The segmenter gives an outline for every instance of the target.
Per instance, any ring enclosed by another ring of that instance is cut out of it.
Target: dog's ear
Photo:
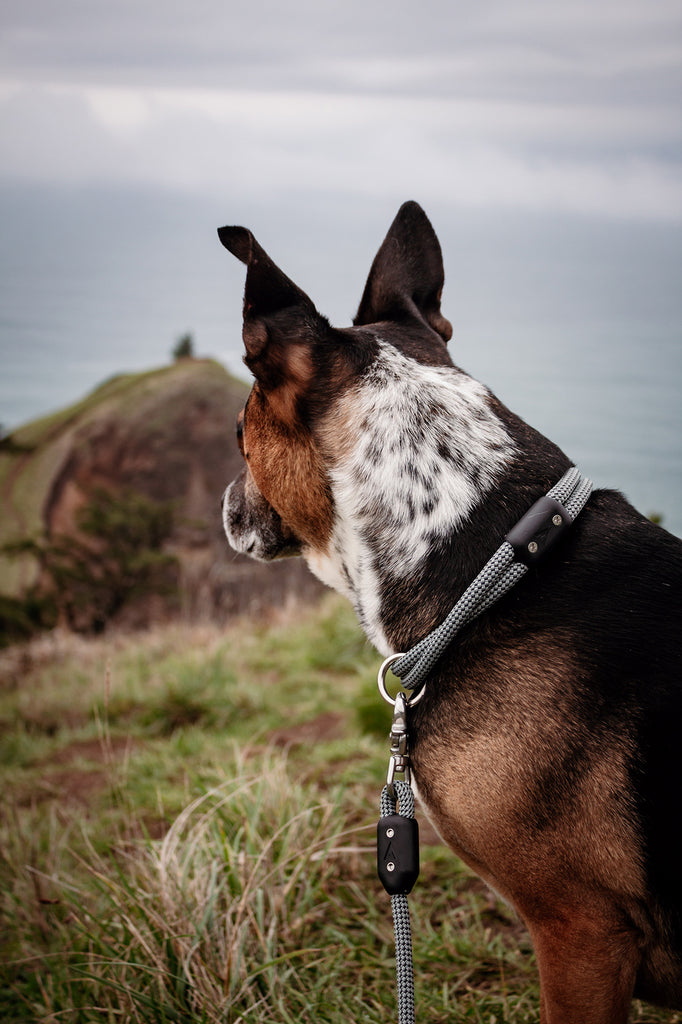
[[[381,321],[399,321],[411,316],[417,316],[423,320],[447,342],[452,335],[452,325],[441,313],[440,304],[444,275],[441,248],[432,226],[422,208],[413,200],[402,205],[385,238],[373,262],[358,311],[353,322],[356,327]]]
[[[248,229],[228,226],[217,230],[221,243],[247,266],[243,311],[243,338],[246,351],[245,362],[273,403],[280,405],[280,416],[291,419],[294,414],[293,402],[305,389],[313,374],[311,355],[312,347],[328,333],[330,324],[317,311],[309,297],[278,268]]]

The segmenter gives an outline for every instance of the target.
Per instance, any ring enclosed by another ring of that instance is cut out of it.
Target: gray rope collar
[[[414,690],[424,681],[430,671],[463,627],[492,605],[522,578],[530,566],[536,563],[559,539],[583,509],[592,491],[593,483],[573,466],[522,518],[507,536],[502,544],[467,589],[441,624],[406,653],[392,656],[388,661],[392,672],[399,678],[406,689]]]

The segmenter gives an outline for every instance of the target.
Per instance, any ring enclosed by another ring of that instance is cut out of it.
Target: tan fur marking
[[[313,374],[313,367],[309,347],[303,344],[289,343],[284,354],[285,378],[284,382],[268,392],[268,401],[278,417],[283,423],[292,426],[297,422],[297,404],[299,397],[304,391]]]
[[[281,407],[276,398],[274,410],[272,404],[273,395],[264,396],[255,390],[250,400],[244,426],[244,451],[250,473],[256,486],[262,495],[299,539],[317,549],[325,547],[331,534],[333,513],[331,494],[322,459],[311,436],[301,428],[294,429],[278,417]]]
[[[628,819],[627,747],[619,736],[592,754],[592,764],[569,797],[547,810],[547,821],[541,829],[524,823],[532,813],[535,781],[556,762],[556,753],[567,749],[569,715],[561,710],[566,691],[561,681],[579,671],[563,648],[550,638],[535,643],[527,652],[496,651],[481,669],[489,708],[486,713],[475,705],[477,684],[471,677],[463,680],[462,687],[472,698],[469,707],[453,708],[451,727],[415,750],[415,773],[426,805],[445,840],[525,916],[538,904],[560,903],[573,886],[576,892],[596,891],[617,893],[620,899],[633,905],[643,897],[644,886],[640,847]],[[552,666],[539,677],[537,665]],[[491,699],[491,684],[500,691]]]

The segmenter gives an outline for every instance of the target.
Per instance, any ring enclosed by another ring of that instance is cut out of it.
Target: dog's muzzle
[[[282,522],[281,518],[260,493],[245,468],[240,475],[229,485],[222,497],[222,520],[227,539],[234,550],[260,561],[270,561],[277,558],[300,554],[300,543]]]

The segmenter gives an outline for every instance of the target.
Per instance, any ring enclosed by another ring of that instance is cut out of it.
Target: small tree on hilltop
[[[172,354],[175,361],[192,358],[194,357],[194,344],[193,335],[187,332],[178,339],[173,349]]]

